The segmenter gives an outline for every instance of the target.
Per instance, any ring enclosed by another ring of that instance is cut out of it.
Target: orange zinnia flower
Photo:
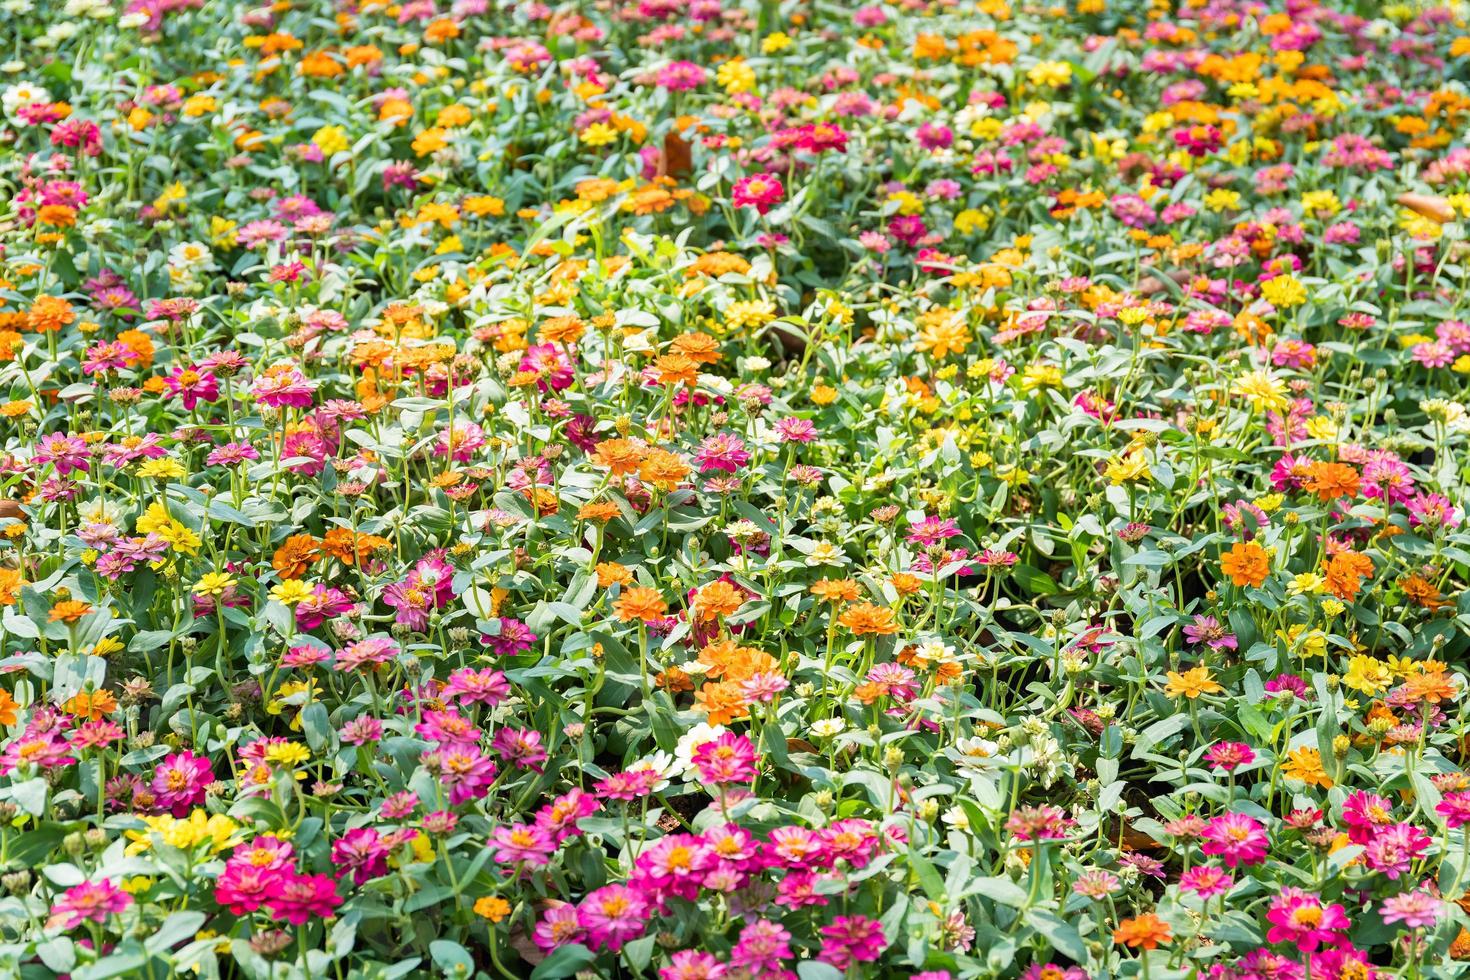
[[[627,585],[633,581],[633,572],[629,567],[616,562],[601,562],[595,566],[598,588],[609,588],[612,584]]]
[[[327,554],[346,565],[355,565],[371,556],[375,550],[388,547],[390,543],[387,539],[374,535],[359,533],[354,534],[353,530],[338,527],[327,531],[321,543],[321,549]]]
[[[719,361],[721,357],[718,348],[718,341],[707,334],[700,332],[690,332],[682,335],[674,339],[670,346],[672,352],[683,356],[698,364],[711,364]]]
[[[20,571],[15,569],[0,568],[0,606],[7,606],[14,605],[18,600],[18,594],[22,583]]]
[[[540,338],[544,342],[567,344],[575,343],[585,332],[585,324],[576,316],[562,316],[549,319],[542,324],[539,329]]]
[[[76,320],[76,314],[70,302],[61,297],[41,296],[36,299],[27,316],[27,325],[32,331],[42,333],[58,331]]]
[[[697,620],[705,622],[727,617],[738,611],[745,601],[743,593],[727,581],[717,580],[698,592],[694,602]]]
[[[311,565],[320,555],[319,542],[310,535],[291,535],[279,546],[272,557],[272,566],[283,579],[299,579],[303,577]]]
[[[118,709],[118,703],[113,694],[105,689],[89,692],[81,692],[70,699],[62,706],[65,711],[76,717],[96,721]]]
[[[1169,925],[1153,913],[1146,913],[1136,917],[1122,920],[1114,930],[1113,937],[1115,943],[1145,950],[1151,950],[1170,942],[1172,938],[1172,931]]]
[[[1268,553],[1254,541],[1234,544],[1229,552],[1224,555],[1221,560],[1222,569],[1235,585],[1259,587],[1269,575],[1270,567]]]
[[[842,579],[836,580],[824,579],[814,583],[809,590],[815,595],[830,603],[847,602],[857,601],[861,594],[859,584],[850,579]]]
[[[13,725],[17,719],[19,706],[8,691],[0,688],[0,725]]]
[[[923,586],[922,580],[911,573],[899,572],[891,576],[890,581],[900,596],[908,596],[919,592]]]
[[[626,622],[638,620],[646,623],[662,618],[667,610],[666,602],[658,590],[645,587],[634,587],[624,591],[614,605],[615,612],[619,621]]]
[[[690,474],[690,467],[675,453],[660,449],[652,449],[638,466],[639,479],[667,492],[673,492]]]
[[[693,359],[681,354],[669,354],[655,358],[654,369],[658,375],[658,383],[668,385],[686,385],[691,387],[696,384],[698,364]]]
[[[50,622],[62,622],[73,624],[94,610],[92,606],[83,601],[75,600],[65,600],[55,604],[51,609],[48,617]]]
[[[1372,574],[1373,570],[1372,558],[1362,553],[1347,551],[1333,556],[1325,565],[1327,588],[1334,596],[1345,601],[1354,601],[1361,589],[1362,579]]]
[[[1201,694],[1211,694],[1222,693],[1224,689],[1214,680],[1208,668],[1201,664],[1183,673],[1167,671],[1168,682],[1165,688],[1165,693],[1172,698],[1185,697],[1191,700],[1197,699]]]
[[[1405,694],[1412,700],[1435,704],[1453,699],[1456,693],[1456,687],[1441,669],[1432,671],[1426,669],[1407,677],[1405,684]]]
[[[698,660],[707,667],[707,677],[735,681],[742,681],[761,673],[775,672],[779,665],[774,657],[756,648],[738,646],[734,641],[729,639],[708,644],[700,652]]]
[[[608,469],[614,477],[636,473],[647,448],[630,439],[615,438],[602,441],[598,444],[591,457],[594,464]]]
[[[1307,477],[1304,483],[1306,489],[1316,494],[1320,500],[1326,502],[1345,497],[1353,497],[1358,494],[1360,487],[1360,478],[1358,473],[1353,467],[1342,463],[1321,462],[1310,464],[1307,468]]]
[[[683,670],[677,667],[670,667],[658,673],[655,679],[655,686],[674,693],[693,691],[693,683],[691,677]]]
[[[1316,748],[1302,747],[1289,753],[1282,773],[1288,778],[1300,780],[1309,785],[1317,785],[1324,789],[1333,788],[1334,780],[1325,772],[1320,751]]]
[[[576,519],[604,523],[617,517],[620,512],[616,504],[607,501],[584,504],[578,511]]]
[[[891,635],[897,633],[899,628],[892,609],[865,602],[848,607],[839,618],[839,624],[857,636],[872,635]]]
[[[708,723],[712,725],[726,724],[748,716],[748,703],[740,682],[734,681],[706,682],[695,695],[694,709],[705,712],[708,716]]]
[[[1446,605],[1438,588],[1421,574],[1417,573],[1411,573],[1403,578],[1398,582],[1399,587],[1410,600],[1425,608],[1433,610]]]

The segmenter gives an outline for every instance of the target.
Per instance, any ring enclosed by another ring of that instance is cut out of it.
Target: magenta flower
[[[1018,840],[1026,841],[1058,839],[1065,838],[1069,827],[1074,823],[1060,808],[1048,805],[1024,806],[1012,812],[1004,827]]]
[[[1403,923],[1409,929],[1432,928],[1441,918],[1443,901],[1425,889],[1419,889],[1414,891],[1399,894],[1386,899],[1379,909],[1385,924]]]
[[[756,775],[756,755],[754,747],[748,736],[727,731],[715,739],[703,743],[695,750],[692,761],[702,781],[708,785],[721,786],[733,783],[749,782]]]
[[[0,774],[9,775],[22,766],[31,765],[41,770],[45,770],[75,763],[76,759],[70,754],[71,746],[54,731],[38,731],[29,729],[9,743],[0,755]]]
[[[343,900],[337,893],[338,881],[324,874],[298,875],[287,873],[276,880],[266,904],[271,917],[297,925],[302,925],[314,919],[323,919],[333,916]]]
[[[296,626],[303,630],[315,629],[327,620],[342,615],[352,609],[354,604],[342,591],[319,583],[313,589],[310,595],[295,606]]]
[[[731,951],[729,959],[730,966],[751,976],[788,976],[782,964],[794,955],[789,944],[791,933],[778,923],[762,919],[757,919],[744,927],[735,946]]]
[[[207,786],[215,780],[210,759],[195,756],[190,750],[170,755],[156,767],[150,786],[160,808],[171,811],[175,817],[185,816],[192,807],[204,801]]]
[[[52,463],[58,476],[64,476],[75,471],[89,471],[88,448],[86,443],[80,435],[52,432],[40,438],[32,461],[37,464]]]
[[[418,561],[403,581],[389,584],[383,594],[383,602],[397,610],[395,622],[411,630],[422,631],[428,626],[429,612],[444,607],[453,597],[453,569],[441,559],[428,556]]]
[[[1380,795],[1359,790],[1350,794],[1344,801],[1342,818],[1349,837],[1354,844],[1365,845],[1370,841],[1379,829],[1394,823],[1393,807],[1390,801]]]
[[[824,940],[817,958],[832,965],[840,970],[847,970],[852,963],[876,961],[887,945],[881,924],[877,921],[862,915],[836,916],[831,924],[818,931]]]
[[[393,659],[399,652],[398,644],[388,637],[378,636],[371,636],[348,645],[336,654],[334,665],[337,670],[344,671],[356,669],[365,665],[375,665],[385,663]]]
[[[543,762],[547,761],[548,755],[542,744],[542,734],[539,730],[504,727],[496,731],[491,748],[498,755],[506,762],[516,767],[541,772]]]
[[[449,675],[448,682],[439,694],[442,699],[448,701],[456,698],[465,703],[480,703],[492,707],[504,701],[512,692],[504,673],[488,668],[478,670],[466,667],[455,671]]]
[[[726,968],[713,954],[691,949],[675,952],[670,959],[670,965],[659,969],[659,980],[722,980],[726,975]]]
[[[539,376],[538,387],[542,392],[559,391],[571,387],[575,380],[575,367],[563,351],[555,345],[549,344],[532,345],[524,352],[517,370],[535,373]]]
[[[1443,817],[1448,828],[1455,829],[1470,823],[1470,791],[1455,791],[1444,794],[1440,803],[1436,807],[1436,812]]]
[[[736,208],[754,207],[761,216],[767,213],[783,199],[785,191],[778,175],[765,173],[745,177],[735,183],[732,193],[732,203]]]
[[[293,363],[283,368],[275,368],[259,376],[251,387],[251,395],[262,405],[275,408],[292,407],[302,408],[310,406],[317,383],[308,379]]]
[[[962,533],[955,519],[927,516],[920,520],[914,522],[906,539],[910,543],[918,544],[926,548],[935,546]]]
[[[1396,880],[1408,871],[1412,863],[1428,850],[1432,840],[1421,830],[1409,823],[1395,823],[1379,830],[1367,843],[1363,856],[1364,863],[1372,870],[1382,873],[1390,880]]]
[[[547,907],[536,927],[532,937],[537,947],[544,951],[548,952],[561,946],[581,941],[583,937],[583,931],[576,906],[563,902],[555,902]]]
[[[1263,824],[1254,818],[1238,813],[1227,813],[1210,820],[1202,835],[1203,842],[1202,849],[1203,853],[1210,856],[1218,856],[1230,868],[1243,864],[1257,864],[1264,861],[1269,843],[1269,838]]]
[[[1195,615],[1192,623],[1184,626],[1183,633],[1186,641],[1194,645],[1205,644],[1214,650],[1237,649],[1237,640],[1233,633],[1229,633],[1214,616]]]
[[[424,762],[432,768],[437,768],[440,781],[449,791],[449,803],[454,806],[486,796],[499,770],[494,761],[483,755],[476,745],[464,743],[450,743],[424,755]]]
[[[448,426],[440,432],[434,448],[434,455],[442,457],[446,456],[459,463],[469,463],[473,458],[475,453],[487,444],[483,429],[475,423],[462,420],[452,420]]]
[[[588,894],[576,908],[577,921],[587,937],[587,944],[594,949],[605,948],[615,953],[628,941],[645,933],[648,922],[646,902],[636,893],[623,885],[611,884]]]
[[[133,903],[131,896],[120,890],[109,878],[96,882],[84,882],[68,889],[52,907],[47,923],[47,929],[58,928],[70,930],[87,921],[104,923],[109,915],[120,913]]]
[[[353,883],[360,885],[373,878],[380,877],[388,872],[387,857],[392,852],[392,844],[375,829],[367,827],[358,827],[346,831],[332,846],[332,864],[338,868],[351,871]]]
[[[538,867],[547,865],[557,845],[544,829],[534,825],[516,824],[497,827],[492,834],[493,860],[503,864],[520,864]]]
[[[241,916],[262,908],[275,891],[282,874],[280,869],[255,866],[248,863],[237,863],[233,858],[216,880],[214,895],[215,901],[234,915]]]
[[[1201,865],[1190,869],[1179,876],[1179,886],[1181,890],[1192,892],[1204,900],[1228,892],[1234,883],[1234,879],[1226,872],[1221,869],[1207,865]]]
[[[1231,772],[1254,761],[1256,757],[1254,750],[1243,742],[1217,742],[1207,750],[1204,757],[1215,769],[1226,772]]]
[[[1319,896],[1296,887],[1286,886],[1268,909],[1266,917],[1271,925],[1267,933],[1267,941],[1274,943],[1289,943],[1306,952],[1313,952],[1325,943],[1335,945],[1351,925],[1341,904],[1324,905]]]
[[[810,420],[796,417],[787,417],[778,420],[774,427],[780,441],[784,443],[809,443],[815,440],[817,436],[817,431],[814,425]]]
[[[180,365],[175,367],[164,380],[172,397],[178,398],[185,409],[192,412],[200,401],[213,402],[219,397],[219,387],[217,377],[206,371],[202,372],[196,368],[186,368]]]
[[[750,463],[751,455],[744,443],[738,436],[722,433],[718,433],[704,439],[694,454],[694,459],[698,463],[700,472],[705,473],[713,471],[733,473]]]
[[[593,796],[578,788],[573,788],[537,812],[535,820],[536,825],[548,833],[558,845],[569,838],[580,835],[581,831],[577,826],[577,821],[594,813],[601,809],[601,803]]]

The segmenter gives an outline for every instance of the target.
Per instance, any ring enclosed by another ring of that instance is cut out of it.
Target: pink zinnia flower
[[[736,182],[732,192],[732,203],[736,208],[753,207],[763,216],[784,198],[784,188],[778,175],[765,173],[746,177]]]
[[[1441,900],[1427,890],[1420,889],[1390,897],[1383,902],[1380,910],[1384,923],[1389,924],[1402,923],[1410,929],[1431,928],[1436,924],[1441,916],[1443,904]]]
[[[1201,836],[1204,841],[1201,849],[1206,855],[1219,856],[1228,867],[1235,867],[1241,864],[1256,864],[1264,861],[1269,843],[1269,839],[1264,826],[1260,821],[1241,813],[1229,813],[1211,819]]]
[[[1231,772],[1242,766],[1252,764],[1256,755],[1250,746],[1239,742],[1217,742],[1209,748],[1205,754],[1205,759],[1211,763],[1213,767],[1220,771]]]
[[[65,476],[74,471],[89,471],[87,444],[80,435],[57,433],[53,432],[41,437],[32,460],[37,464],[52,463],[58,476]]]
[[[1203,865],[1192,868],[1180,875],[1179,884],[1181,890],[1193,892],[1204,900],[1228,892],[1234,883],[1234,879],[1223,870],[1212,866]]]
[[[1336,945],[1350,924],[1341,904],[1323,905],[1320,896],[1292,886],[1287,886],[1269,908],[1266,917],[1271,926],[1267,933],[1267,941],[1274,943],[1289,943],[1306,952],[1313,952],[1325,943]]]
[[[703,782],[710,785],[721,786],[732,783],[749,782],[756,774],[756,755],[754,747],[748,736],[725,731],[716,739],[705,742],[695,750],[692,761]]]
[[[279,878],[266,904],[272,917],[296,925],[302,925],[314,919],[323,919],[333,915],[343,899],[337,894],[338,882],[323,874],[305,875],[288,874]]]
[[[615,953],[629,940],[644,933],[647,927],[647,907],[643,899],[625,886],[612,883],[587,895],[577,907],[577,922],[586,933],[588,945],[594,949],[605,948]]]
[[[832,965],[840,970],[847,970],[852,963],[876,961],[888,945],[880,922],[863,915],[837,916],[830,925],[824,927],[819,931],[824,941],[817,958]]]
[[[192,752],[184,751],[169,756],[156,767],[150,786],[161,809],[171,810],[175,817],[183,817],[193,806],[204,802],[206,787],[215,780],[210,759],[195,756]]]
[[[186,368],[179,364],[164,379],[171,396],[179,398],[182,405],[186,410],[193,411],[200,401],[214,402],[219,397],[219,387],[217,377],[206,371],[202,372],[194,367]]]
[[[750,462],[751,456],[744,443],[738,436],[722,433],[717,433],[704,439],[694,454],[694,459],[699,464],[700,473],[715,471],[733,473]]]
[[[47,929],[56,928],[70,930],[87,921],[103,923],[109,915],[120,913],[134,902],[132,898],[107,879],[96,882],[84,882],[67,890],[51,909],[47,924]]]

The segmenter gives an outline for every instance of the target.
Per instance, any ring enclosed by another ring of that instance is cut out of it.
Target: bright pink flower
[[[861,915],[837,916],[830,925],[824,927],[819,931],[824,941],[817,958],[832,965],[840,970],[847,970],[853,963],[877,961],[888,944],[879,921]]]
[[[120,913],[133,903],[132,898],[107,879],[96,882],[84,882],[67,890],[51,908],[47,928],[72,929],[88,921],[101,923],[106,921],[109,915]]]
[[[784,198],[784,188],[779,177],[774,174],[759,174],[745,177],[735,183],[732,194],[732,203],[736,208],[753,207],[763,216]]]
[[[203,802],[207,786],[215,780],[210,759],[193,755],[189,750],[168,756],[156,767],[150,786],[160,808],[170,810],[175,817],[185,816],[192,807]]]
[[[692,761],[703,782],[710,785],[720,786],[733,783],[749,782],[757,774],[755,748],[747,735],[725,732],[716,739],[705,742],[695,750]]]
[[[1350,923],[1341,904],[1324,905],[1319,896],[1288,885],[1267,911],[1266,917],[1271,926],[1267,933],[1267,941],[1274,943],[1289,943],[1306,952],[1313,952],[1324,944],[1335,945],[1341,941]]]
[[[169,375],[164,379],[171,396],[179,398],[183,408],[192,412],[200,401],[213,402],[219,397],[219,387],[217,378],[211,373],[194,368],[186,368],[181,365],[176,365]]]
[[[1256,864],[1264,861],[1269,843],[1269,838],[1263,824],[1254,818],[1238,813],[1229,813],[1211,819],[1202,835],[1203,843],[1202,850],[1206,855],[1219,856],[1228,867],[1235,867],[1241,864]]]
[[[606,948],[616,954],[627,941],[643,934],[647,927],[647,905],[641,897],[624,885],[612,884],[588,894],[577,907],[577,921],[586,933],[588,945],[594,949]]]
[[[334,915],[343,900],[337,893],[338,882],[332,878],[322,874],[298,875],[288,873],[278,878],[266,905],[272,917],[296,925],[302,925],[314,919],[322,919]]]
[[[1209,865],[1200,865],[1180,875],[1179,884],[1181,890],[1192,892],[1205,900],[1228,892],[1234,883],[1233,878],[1223,870]]]

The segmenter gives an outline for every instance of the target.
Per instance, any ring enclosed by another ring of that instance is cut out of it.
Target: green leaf
[[[192,911],[179,911],[168,916],[155,933],[144,941],[144,947],[150,954],[159,955],[198,932],[208,917],[203,913]]]
[[[1077,928],[1047,909],[1033,908],[1026,915],[1027,923],[1046,939],[1054,949],[1076,962],[1081,963],[1087,962],[1087,949]]]
[[[571,944],[558,947],[531,972],[530,980],[559,980],[575,973],[595,961],[595,954],[585,946],[580,944]]]
[[[429,946],[430,953],[435,963],[446,975],[452,976],[469,977],[474,971],[474,961],[466,949],[458,943],[442,939],[431,942]]]

